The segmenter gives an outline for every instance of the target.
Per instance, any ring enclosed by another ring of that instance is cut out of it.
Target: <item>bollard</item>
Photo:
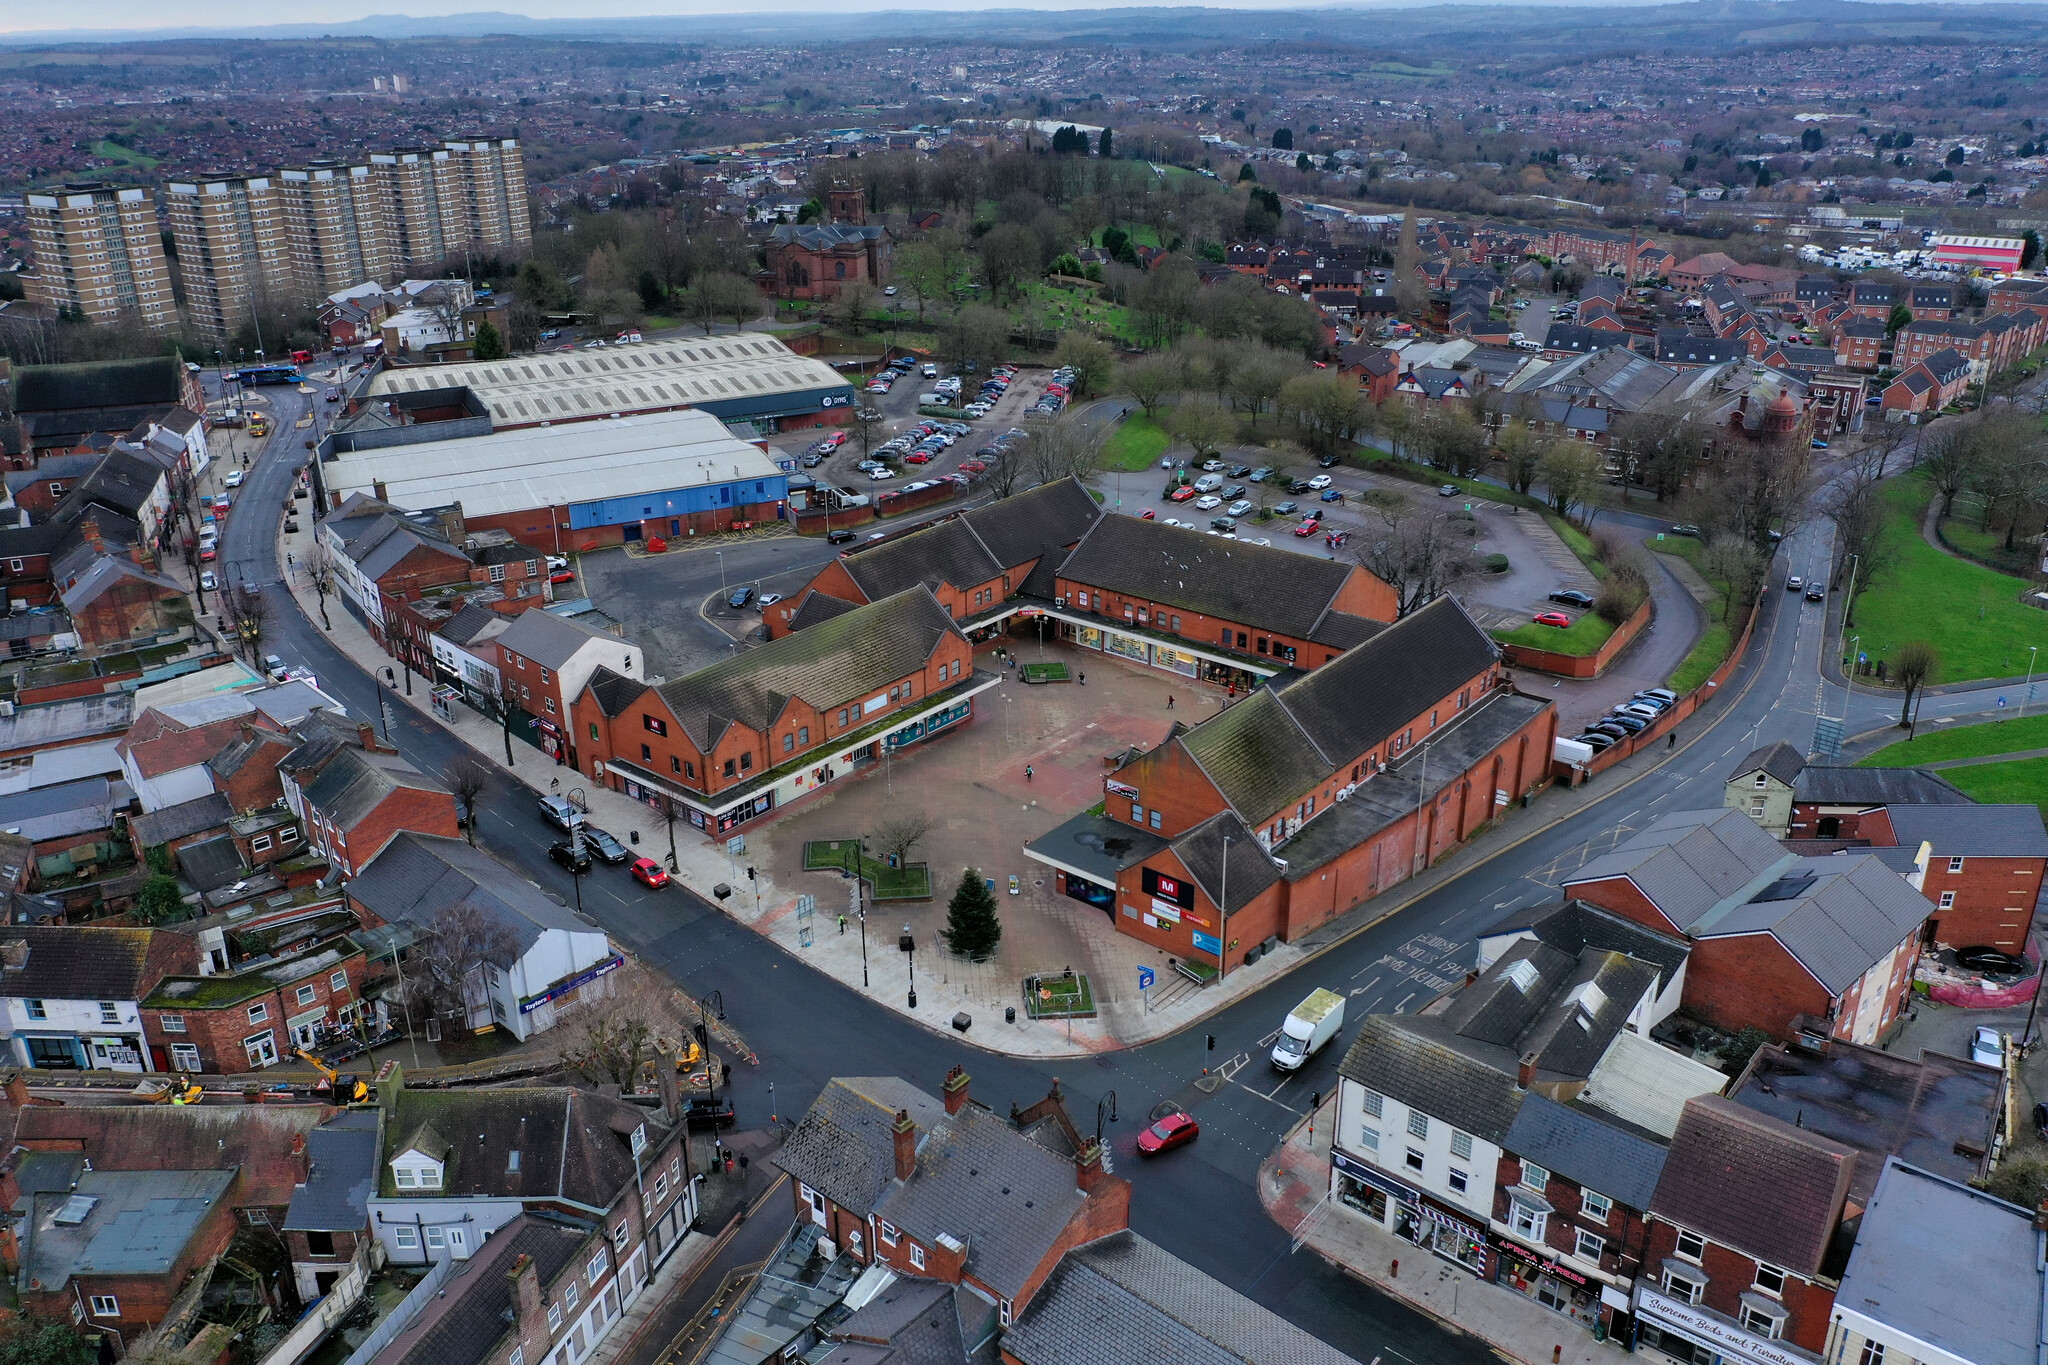
[[[1398,1278],[1399,1260],[1396,1258],[1391,1261],[1390,1274],[1390,1278]]]
[[[1561,1360],[1561,1344],[1553,1346],[1553,1365],[1558,1365]]]

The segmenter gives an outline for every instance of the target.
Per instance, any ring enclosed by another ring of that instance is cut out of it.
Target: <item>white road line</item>
[[[1393,1013],[1398,1014],[1402,1013],[1406,1007],[1416,996],[1417,992],[1411,992],[1400,1001],[1396,1006]]]

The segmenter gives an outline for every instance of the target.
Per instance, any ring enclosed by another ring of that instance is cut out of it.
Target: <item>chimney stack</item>
[[[1531,1052],[1524,1055],[1519,1059],[1517,1077],[1518,1086],[1525,1090],[1529,1088],[1533,1079],[1538,1061],[1538,1053]]]
[[[507,1273],[507,1277],[512,1281],[515,1323],[519,1335],[523,1337],[531,1330],[544,1322],[544,1312],[537,1272],[532,1257],[527,1254],[520,1254]]]
[[[680,1091],[677,1079],[677,1059],[668,1051],[658,1051],[656,1056],[657,1086],[663,1113],[672,1118],[680,1112]]]
[[[1091,1141],[1080,1153],[1077,1158],[1078,1185],[1085,1192],[1092,1192],[1113,1178],[1105,1169],[1106,1147],[1099,1141]]]
[[[948,1115],[956,1115],[968,1103],[970,1078],[962,1066],[955,1064],[948,1073],[942,1088],[945,1108]]]
[[[292,1136],[290,1147],[292,1157],[300,1157],[305,1154],[307,1145],[305,1134],[301,1132],[295,1132]]]
[[[917,1138],[916,1126],[905,1110],[899,1110],[895,1119],[893,1131],[894,1136],[895,1178],[900,1181],[908,1180],[915,1170]]]
[[[25,1077],[18,1071],[10,1074],[5,1084],[5,1093],[9,1103],[18,1107],[27,1107],[31,1102],[31,1098]],[[2048,1204],[2044,1204],[2044,1208],[2048,1208]]]

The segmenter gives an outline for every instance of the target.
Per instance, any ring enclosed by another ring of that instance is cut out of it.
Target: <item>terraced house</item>
[[[919,584],[867,605],[848,607],[768,644],[659,687],[599,666],[574,702],[572,718],[580,757],[589,775],[711,835],[723,833],[882,758],[886,753],[952,729],[971,717],[974,695],[998,685],[999,678],[974,668],[971,645],[930,588]]]
[[[1025,854],[1058,870],[1063,892],[1111,912],[1120,930],[1223,971],[1256,956],[1270,940],[1292,938],[1425,868],[1545,779],[1557,723],[1551,703],[1513,690],[1493,643],[1454,599],[1441,598],[1307,673],[1288,673],[1192,729],[1175,724],[1155,748],[1125,763],[1106,779],[1102,814],[1084,813],[1026,845]]]

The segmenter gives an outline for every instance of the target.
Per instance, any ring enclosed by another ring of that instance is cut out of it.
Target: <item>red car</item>
[[[649,888],[659,889],[668,885],[670,881],[668,872],[652,859],[643,857],[635,860],[630,869],[633,878]]]
[[[1196,489],[1190,485],[1183,485],[1172,492],[1169,496],[1170,500],[1177,503],[1182,503],[1193,500],[1198,494]]]
[[[1144,1155],[1155,1155],[1193,1141],[1199,1135],[1199,1125],[1193,1116],[1184,1112],[1176,1112],[1159,1120],[1143,1131],[1137,1139],[1137,1150]]]
[[[1298,538],[1307,538],[1316,534],[1319,529],[1318,523],[1314,521],[1305,521],[1294,527],[1293,534]]]
[[[549,575],[549,581],[556,584],[574,581],[576,576],[573,570],[557,570]]]
[[[1546,611],[1535,615],[1533,619],[1535,623],[1562,628],[1566,628],[1572,625],[1572,618],[1561,612],[1554,612]]]
[[[903,463],[908,464],[922,465],[931,462],[931,455],[922,451],[915,451],[903,457]]]
[[[983,461],[970,459],[962,462],[957,468],[962,472],[978,474],[986,471],[987,466]]]
[[[844,444],[849,437],[844,431],[834,433],[826,438],[824,444],[835,450]]]
[[[1156,519],[1156,514],[1154,510],[1148,508],[1141,511],[1139,519],[1152,520]]]

